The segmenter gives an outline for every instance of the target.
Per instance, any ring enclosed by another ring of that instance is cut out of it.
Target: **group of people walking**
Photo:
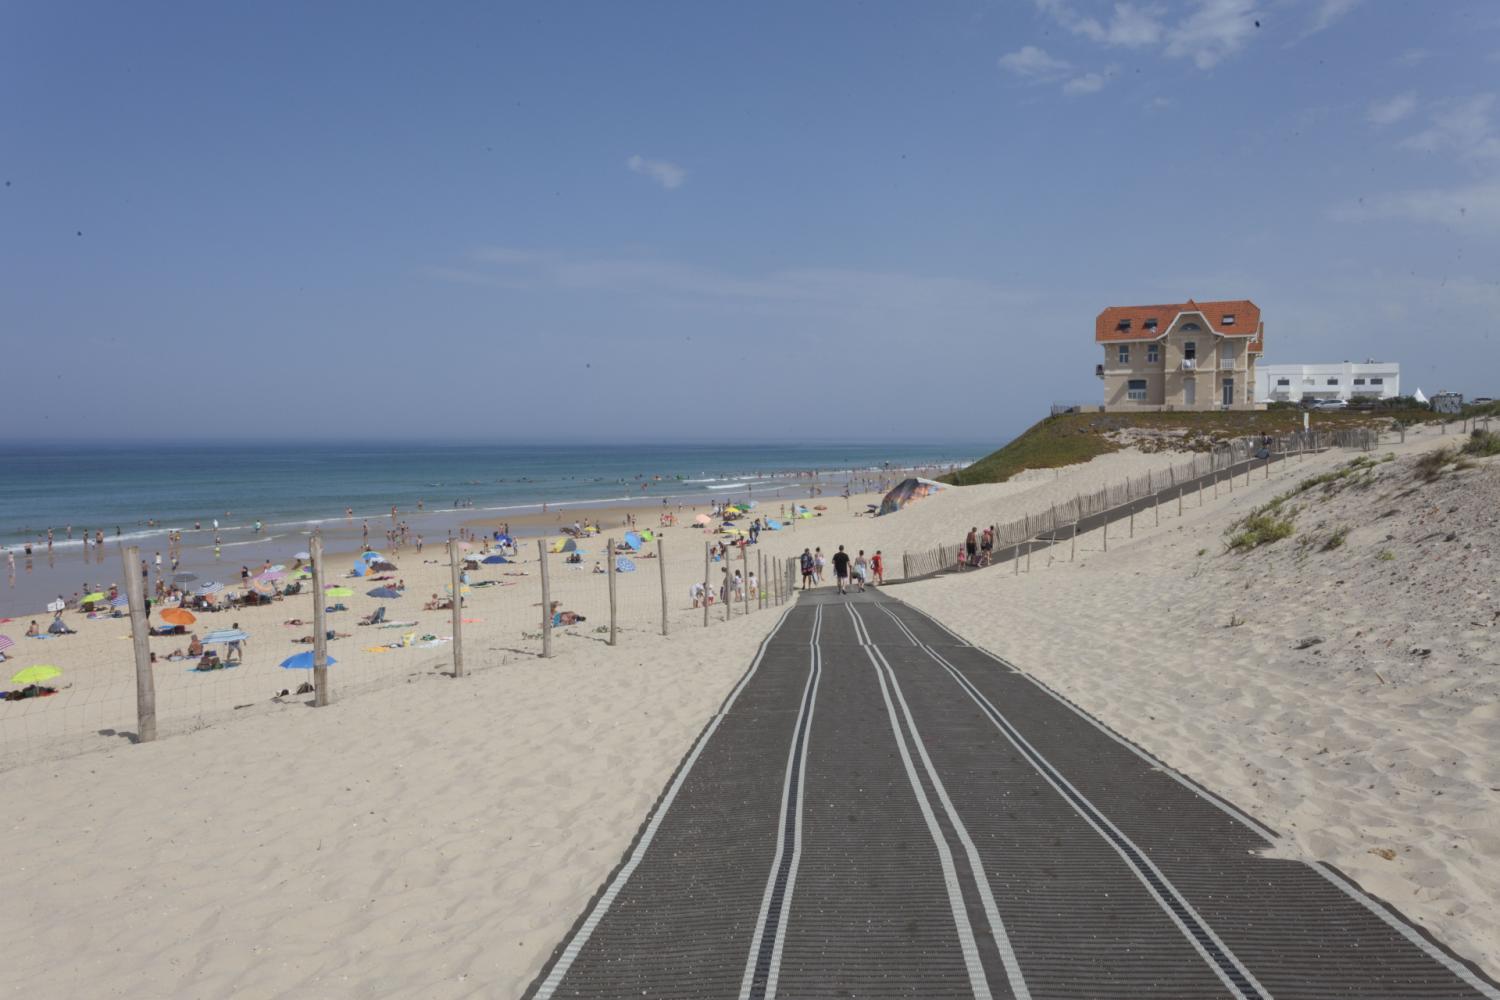
[[[883,583],[884,560],[882,552],[878,550],[868,559],[863,549],[852,559],[841,544],[831,558],[836,583],[840,594],[847,594],[851,585],[862,593],[869,582],[878,585]],[[823,585],[826,561],[819,546],[817,549],[805,548],[799,559],[803,590]]]

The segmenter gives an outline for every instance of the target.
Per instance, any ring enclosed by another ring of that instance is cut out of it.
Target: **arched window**
[[[1182,325],[1179,329],[1184,332],[1192,332],[1199,331],[1200,329],[1199,325],[1193,322],[1189,322]]]

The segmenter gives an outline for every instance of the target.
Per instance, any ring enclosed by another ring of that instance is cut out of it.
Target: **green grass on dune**
[[[1216,442],[1247,436],[1287,434],[1302,428],[1302,413],[1293,409],[1254,411],[1111,413],[1090,412],[1062,414],[1043,419],[1000,449],[944,479],[958,486],[1005,481],[1025,469],[1055,468],[1082,462],[1120,449],[1122,445],[1106,436],[1111,432],[1135,429],[1162,432],[1163,438],[1143,441],[1139,447],[1203,452],[1210,450]],[[1312,427],[1327,431],[1367,426],[1390,427],[1394,419],[1413,424],[1437,418],[1429,410],[1364,412],[1320,412],[1312,415]]]

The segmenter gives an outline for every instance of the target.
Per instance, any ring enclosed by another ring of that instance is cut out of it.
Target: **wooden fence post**
[[[725,582],[724,591],[724,602],[725,620],[729,621],[732,617],[733,598],[732,593],[729,549],[726,544],[723,556],[723,577]]]
[[[1197,489],[1200,509],[1203,505],[1204,498],[1203,493],[1204,493],[1202,480],[1201,476],[1198,480],[1198,491]]]
[[[1070,562],[1073,562],[1076,556],[1076,541],[1079,521],[1075,520],[1072,526],[1072,530],[1070,536]]]
[[[461,570],[462,560],[458,541],[450,537],[447,548],[450,559],[451,577],[452,605],[453,655],[454,678],[463,677],[462,634],[462,589]]]
[[[325,593],[323,587],[324,556],[321,536],[314,533],[309,542],[309,552],[312,564],[312,578],[315,602],[313,619],[314,625],[314,650],[313,669],[314,705],[320,707],[329,704],[331,693],[328,689],[327,668]]]
[[[615,547],[613,538],[609,538],[606,542],[607,550],[607,577],[610,612],[610,619],[608,645],[613,646],[617,644],[617,599],[616,578]]]
[[[668,621],[668,595],[664,553],[664,539],[659,533],[656,538],[661,600],[661,634],[664,636],[668,635],[669,628]]]
[[[704,573],[703,582],[704,586],[703,599],[703,623],[706,628],[709,623],[710,589],[710,566],[711,562],[710,551],[711,543],[705,540],[704,547]]]
[[[1178,486],[1177,489],[1178,513],[1179,518],[1181,518],[1183,514],[1182,487]]]
[[[749,573],[748,550],[748,545],[741,546],[742,566],[742,604],[744,614],[748,616],[749,612],[748,579]]]
[[[1133,539],[1134,533],[1134,510],[1132,505],[1129,515],[1129,537]]]
[[[542,591],[542,620],[543,658],[550,658],[552,654],[552,615],[550,597],[550,586],[549,571],[546,547],[544,540],[538,539],[538,547],[540,558],[540,575]]]
[[[1109,517],[1107,509],[1104,514],[1103,531],[1103,551],[1108,552],[1108,535]]]
[[[128,546],[121,549],[131,628],[136,678],[137,724],[137,742],[151,742],[157,738],[154,679],[151,669],[149,642],[149,617],[145,604],[144,585],[140,570],[140,551],[138,546]]]

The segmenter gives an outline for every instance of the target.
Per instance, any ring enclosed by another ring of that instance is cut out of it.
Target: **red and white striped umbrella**
[[[0,652],[2,652],[13,647],[14,645],[14,640],[7,636],[0,633]]]

